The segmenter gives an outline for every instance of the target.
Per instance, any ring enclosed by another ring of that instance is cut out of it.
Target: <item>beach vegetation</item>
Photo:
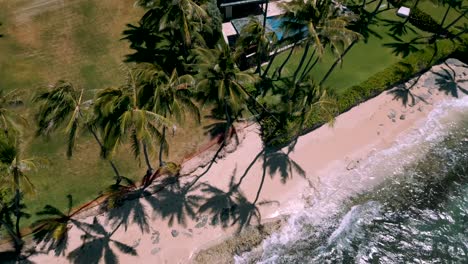
[[[137,0],[139,19],[120,26],[112,39],[120,39],[130,48],[114,47],[103,28],[107,20],[98,25],[91,23],[72,33],[63,46],[77,46],[76,54],[70,54],[72,63],[67,61],[66,51],[47,50],[45,57],[53,57],[64,64],[53,68],[59,72],[42,73],[49,60],[39,63],[20,57],[18,66],[9,67],[0,77],[21,66],[33,72],[27,78],[15,75],[0,79],[0,230],[11,238],[14,250],[8,254],[18,261],[25,259],[24,219],[28,217],[25,204],[31,205],[30,210],[37,212],[28,223],[34,239],[47,252],[53,250],[56,255],[67,255],[68,260],[75,263],[117,262],[116,248],[123,254],[136,255],[134,247],[112,239],[117,230],[136,223],[142,232],[149,232],[150,226],[144,202],[149,204],[155,215],[167,221],[170,226],[176,223],[184,225],[188,219],[197,219],[202,212],[210,214],[211,224],[223,227],[237,226],[239,231],[253,223],[261,223],[259,205],[270,203],[259,199],[267,174],[279,174],[282,182],[286,182],[293,171],[304,177],[304,170],[287,156],[293,151],[299,136],[324,124],[332,124],[336,116],[396,85],[401,84],[449,56],[459,57],[466,60],[467,46],[466,6],[459,0],[441,2],[435,9],[426,8],[419,0],[411,2],[413,11],[407,19],[396,18],[394,13],[401,2],[384,6],[383,0],[350,3],[346,9],[332,0],[294,0],[280,4],[284,11],[282,28],[285,38],[280,38],[257,19],[251,19],[243,29],[234,48],[223,41],[221,30],[222,18],[214,0]],[[218,154],[236,138],[236,126],[241,120],[259,123],[264,147],[237,182],[232,176],[227,191],[198,181],[218,159]],[[201,146],[195,141],[214,142],[220,146],[204,172],[187,183],[180,181],[181,162],[189,151],[183,149],[189,145]],[[240,188],[249,169],[262,157],[263,171],[255,198],[251,202]],[[451,71],[438,72],[440,90],[455,96],[467,92]],[[78,221],[75,216],[95,203],[99,204],[99,212],[108,212],[109,225],[104,225],[95,218],[91,224]],[[104,4],[83,0],[70,10],[86,18],[99,17],[97,8]],[[68,252],[68,231],[72,226],[82,231],[83,246]],[[0,46],[25,55],[26,49],[9,38],[1,38]],[[409,87],[398,91],[393,95],[407,104],[415,100]],[[58,39],[53,28],[48,28],[43,37],[50,43]],[[27,196],[37,192],[51,192],[37,202]],[[29,157],[33,154],[55,157],[51,169],[47,159]],[[17,87],[38,87],[25,96]],[[94,200],[74,210],[73,205],[97,196]],[[42,42],[18,34],[30,45]],[[276,148],[289,145],[287,153],[276,153]],[[121,57],[110,59],[113,50],[119,50]],[[356,70],[362,63],[369,64],[362,70]],[[38,21],[48,19],[39,14]],[[44,82],[55,84],[49,85],[36,85]]]

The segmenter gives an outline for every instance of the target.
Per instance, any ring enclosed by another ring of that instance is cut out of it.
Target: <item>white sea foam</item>
[[[287,224],[278,232],[265,239],[262,245],[262,252],[249,253],[234,257],[237,264],[245,263],[251,263],[259,258],[258,263],[276,263],[279,256],[285,252],[290,244],[303,238],[311,236],[311,227],[319,227],[325,230],[331,226],[327,221],[330,217],[339,213],[343,202],[351,196],[363,191],[368,190],[383,182],[386,176],[400,174],[406,166],[413,163],[425,155],[430,148],[444,139],[450,132],[450,127],[468,113],[468,95],[458,99],[448,99],[437,104],[429,114],[425,122],[416,129],[396,140],[390,148],[377,152],[362,162],[356,170],[336,175],[328,175],[322,179],[320,186],[315,186],[314,194],[303,199],[303,205],[298,206],[302,209],[291,214]],[[359,225],[358,220],[360,214],[367,213],[377,216],[379,206],[374,204],[356,207],[346,214],[338,227],[327,240],[328,244],[344,243],[340,239],[344,234],[352,232]]]

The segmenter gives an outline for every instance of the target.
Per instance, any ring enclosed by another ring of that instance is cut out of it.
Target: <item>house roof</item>
[[[235,6],[238,5],[247,4],[264,3],[268,1],[266,0],[221,0],[220,8],[221,7]]]

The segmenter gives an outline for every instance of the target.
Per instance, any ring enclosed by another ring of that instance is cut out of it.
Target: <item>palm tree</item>
[[[66,213],[51,205],[46,205],[41,212],[35,213],[39,216],[43,216],[43,218],[35,221],[31,226],[33,229],[33,237],[36,243],[40,243],[43,242],[45,247],[46,247],[50,250],[54,249],[56,256],[63,255],[68,245],[68,230],[70,229],[69,224],[73,221],[72,217],[82,210],[77,210],[72,212],[73,201],[71,195],[67,195],[68,203],[68,208]]]
[[[142,93],[147,94],[152,94],[148,103],[153,112],[165,118],[175,119],[176,122],[180,124],[184,121],[187,114],[191,114],[199,124],[200,121],[200,114],[197,106],[192,101],[192,92],[190,88],[195,84],[194,78],[190,75],[179,76],[176,69],[174,69],[171,75],[167,75],[157,66],[150,64],[140,65],[139,71],[142,89]],[[168,153],[168,146],[166,142],[166,134],[167,126],[163,124],[160,141],[159,158],[159,165],[161,168],[164,164],[163,159],[163,152]]]
[[[315,52],[319,58],[324,54],[325,49],[328,45],[335,54],[339,54],[342,49],[351,43],[354,39],[359,38],[359,34],[347,28],[351,20],[351,17],[341,14],[337,6],[333,4],[331,0],[292,0],[291,2],[283,3],[279,6],[286,12],[282,15],[285,19],[283,26],[287,32],[299,34],[304,34],[304,28],[307,34],[302,42],[305,46],[304,51],[298,66],[294,74],[294,79],[299,81],[297,77],[302,68],[309,53],[310,47],[314,47]]]
[[[8,263],[15,263],[19,262],[23,263],[29,263],[24,260],[28,257],[22,254],[22,250],[24,243],[23,238],[21,233],[18,233],[15,227],[16,220],[15,219],[18,214],[20,218],[28,218],[29,214],[25,213],[24,210],[26,208],[24,204],[20,202],[19,207],[16,205],[15,198],[11,200],[6,202],[0,199],[0,231],[2,227],[13,241],[14,251],[6,251],[0,252],[0,259]]]
[[[139,159],[141,152],[141,145],[143,148],[143,152],[147,169],[147,176],[151,175],[153,171],[148,153],[153,149],[153,140],[160,142],[162,136],[158,129],[162,124],[167,125],[171,124],[164,117],[151,111],[146,103],[148,101],[139,92],[140,85],[136,71],[129,68],[127,82],[125,85],[103,89],[97,93],[94,106],[95,116],[93,123],[100,129],[104,139],[104,151],[103,156],[107,157],[113,154],[118,146],[124,142],[126,138],[130,138],[135,157]]]
[[[14,106],[22,104],[22,102],[19,97],[20,93],[18,91],[14,90],[6,93],[1,87],[0,90],[0,129],[2,129],[4,133],[8,134],[9,130],[14,133],[20,133],[21,127],[27,123],[26,119],[21,115],[11,109]]]
[[[277,38],[275,33],[271,31],[266,33],[266,28],[262,25],[258,19],[251,18],[249,22],[243,27],[239,37],[236,43],[236,48],[235,57],[238,58],[242,56],[248,55],[247,52],[255,52],[255,56],[257,65],[255,72],[258,72],[261,77],[261,64],[263,60],[267,59],[270,53],[277,42]]]
[[[198,83],[196,87],[201,97],[202,102],[214,102],[220,111],[224,111],[224,117],[227,123],[224,143],[227,139],[227,134],[233,123],[245,107],[249,98],[254,99],[246,89],[247,86],[252,86],[256,80],[253,74],[247,72],[243,72],[238,69],[231,55],[231,52],[228,46],[224,44],[218,44],[215,49],[197,49],[196,51],[198,62]]]
[[[10,233],[14,239],[14,243],[15,251],[19,257],[24,243],[20,231],[20,219],[26,215],[22,212],[23,206],[21,203],[21,192],[28,194],[34,193],[35,188],[27,175],[28,171],[37,169],[39,164],[45,163],[45,160],[36,158],[22,158],[22,154],[20,146],[20,140],[16,137],[7,135],[2,135],[5,137],[0,142],[0,181],[6,186],[10,186],[14,194],[14,199],[12,207],[13,209],[13,214],[15,218],[14,229],[10,229]]]
[[[83,90],[76,89],[71,83],[61,80],[54,85],[46,88],[38,92],[34,98],[34,102],[39,105],[38,112],[36,115],[37,124],[38,128],[36,132],[36,136],[48,136],[53,132],[65,125],[65,132],[68,138],[67,151],[67,157],[72,158],[76,140],[79,134],[79,130],[83,127],[93,135],[101,150],[105,147],[99,137],[94,126],[88,122],[90,111],[89,111],[93,101],[83,101]],[[113,161],[109,158],[108,161],[116,176],[116,184],[120,184],[122,177]]]
[[[204,9],[192,0],[173,0],[169,1],[138,1],[137,3],[145,7],[149,8],[139,22],[137,26],[127,25],[129,29],[124,31],[125,38],[131,42],[130,47],[138,52],[127,56],[128,61],[155,63],[161,66],[164,70],[168,70],[167,74],[171,74],[172,69],[176,68],[179,72],[183,72],[184,68],[184,63],[187,63],[189,56],[189,51],[195,44],[203,46],[205,45],[203,34],[207,32],[209,33],[213,31],[209,25],[209,18]]]

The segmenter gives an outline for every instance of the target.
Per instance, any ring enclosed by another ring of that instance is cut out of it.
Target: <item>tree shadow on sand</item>
[[[235,178],[233,174],[230,181],[228,191],[223,190],[207,183],[203,183],[202,190],[206,197],[204,202],[200,207],[198,213],[202,215],[207,214],[211,216],[210,223],[212,226],[219,225],[224,228],[237,225],[238,227],[238,231],[240,231],[246,226],[250,225],[253,219],[256,224],[260,224],[261,218],[260,212],[256,204],[249,201],[245,196],[238,188],[238,186],[235,182]]]
[[[217,187],[203,182],[201,190],[204,194],[205,199],[203,204],[199,208],[199,214],[206,214],[211,216],[210,221],[211,225],[219,225],[225,228],[232,226],[237,226],[238,232],[253,222],[260,225],[261,217],[260,211],[258,206],[274,203],[274,201],[259,201],[260,196],[267,174],[272,178],[279,173],[283,185],[289,179],[293,177],[294,172],[297,172],[300,176],[305,177],[305,171],[283,151],[275,151],[271,149],[262,149],[256,156],[246,169],[236,183],[236,170],[233,171],[228,187],[226,191]],[[263,158],[262,167],[262,177],[255,197],[252,203],[240,189],[244,180],[253,166],[260,158]]]
[[[154,210],[154,214],[165,220],[168,219],[168,225],[172,226],[176,220],[181,226],[186,226],[187,217],[191,219],[196,219],[196,212],[199,205],[203,198],[202,195],[191,193],[197,191],[200,185],[186,183],[188,184],[183,184],[177,179],[173,184],[167,185],[154,196],[152,204]]]
[[[118,258],[111,246],[112,245],[121,252],[129,255],[136,256],[137,254],[136,250],[132,247],[116,240],[112,239],[113,234],[120,228],[121,224],[118,224],[111,232],[107,231],[103,225],[95,217],[92,224],[81,223],[76,226],[85,233],[81,236],[83,243],[81,246],[70,252],[67,258],[70,262],[78,264],[95,264],[102,263],[111,264],[118,263]]]
[[[458,77],[455,71],[451,66],[446,63],[443,64],[448,67],[443,69],[438,72],[432,72],[438,76],[435,81],[436,85],[439,87],[439,91],[443,91],[447,95],[449,94],[455,98],[459,98],[459,91],[468,96],[468,90],[463,88],[459,83],[464,83],[468,82],[468,78],[463,78],[463,79]]]
[[[39,254],[42,252],[39,252],[34,249],[27,249],[29,250],[24,250],[20,256],[17,255],[17,252],[13,251],[4,251],[0,252],[0,263],[5,264],[34,264],[36,263],[28,259],[31,257]]]
[[[175,177],[166,177],[159,182],[147,188],[137,187],[131,188],[129,189],[123,186],[114,191],[104,204],[108,212],[107,217],[108,221],[114,226],[123,225],[126,231],[130,224],[136,224],[142,233],[148,233],[150,230],[149,220],[150,216],[148,214],[146,209],[148,205],[153,208],[158,208],[160,201],[154,196],[160,194],[166,187],[172,185],[177,181]]]

